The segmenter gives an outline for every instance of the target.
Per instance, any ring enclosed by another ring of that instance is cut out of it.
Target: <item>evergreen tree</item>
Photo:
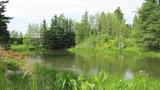
[[[139,21],[137,25],[136,26],[137,29],[140,30],[140,36],[138,37],[141,37],[139,41],[140,41],[141,44],[145,49],[150,50],[160,50],[160,18],[159,20],[160,16],[159,18],[160,14],[160,5],[158,4],[157,4],[156,0],[146,0],[146,1],[140,9],[139,14],[138,12],[139,16]]]
[[[75,44],[75,36],[74,29],[73,25],[74,27],[73,22],[70,18],[69,20],[66,20],[65,27],[65,33],[63,35],[62,40],[63,38],[63,43],[65,46],[65,47],[69,48],[74,46]]]
[[[77,44],[83,42],[84,40],[85,39],[91,35],[91,27],[89,23],[89,21],[88,12],[84,12],[86,13],[82,16],[82,19],[80,23],[76,23],[76,42]]]
[[[44,19],[41,25],[40,29],[40,33],[41,43],[41,47],[42,45],[45,47],[47,45],[43,45],[44,44],[46,44],[45,38],[48,28],[46,22],[46,20]]]
[[[49,31],[48,29],[43,37],[44,38],[43,47],[47,49],[62,49],[69,48],[73,46],[74,46],[75,42],[74,44],[74,32],[72,20],[70,20],[66,18],[65,18],[63,14],[62,14],[59,16],[55,15],[53,19],[52,17],[51,23],[51,27],[50,25]]]
[[[99,34],[106,33],[107,29],[108,25],[107,27],[106,16],[106,15],[103,11],[100,15],[98,22],[98,28]]]
[[[138,21],[139,20],[137,15],[135,15],[133,21],[133,25],[132,25],[134,29],[136,25],[137,27]]]
[[[9,49],[10,45],[10,35],[8,30],[7,29],[7,23],[9,23],[9,20],[12,18],[8,17],[7,17],[3,14],[6,12],[5,8],[5,4],[9,2],[7,1],[0,1],[0,47],[7,49]]]
[[[118,7],[114,12],[114,13],[120,21],[124,21],[124,16],[122,12],[120,7]]]
[[[140,35],[142,35],[139,29],[140,25],[139,22],[140,24],[140,20],[138,15],[135,15],[134,19],[133,20],[132,30],[130,34],[130,37],[135,44],[135,45],[140,46],[139,43],[140,45],[141,40],[139,39],[143,36]]]
[[[93,35],[97,35],[98,33],[98,29],[97,16],[90,15],[89,19],[89,23],[91,28],[91,34]]]

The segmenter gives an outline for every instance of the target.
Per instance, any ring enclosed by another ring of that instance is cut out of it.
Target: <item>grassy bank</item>
[[[118,53],[123,53],[127,54],[127,53],[135,55],[140,55],[138,56],[145,55],[149,55],[155,57],[160,57],[160,52],[156,51],[148,51],[142,46],[144,45],[140,45],[136,43],[135,43],[134,39],[130,38],[123,38],[117,37],[110,39],[110,38],[105,35],[107,34],[103,34],[99,35],[92,35],[80,43],[76,43],[78,44],[73,48],[69,49],[69,51],[79,54],[91,53],[94,52],[103,57],[107,54],[108,55],[112,55]]]
[[[16,60],[5,58],[0,58],[0,79],[0,89],[3,90],[158,90],[160,87],[160,80],[158,79],[151,79],[147,77],[142,77],[138,76],[136,77],[132,80],[124,80],[123,77],[121,77],[113,76],[109,74],[104,72],[100,72],[99,74],[90,76],[80,75],[69,72],[68,71],[64,72],[58,71],[51,69],[49,69],[42,65],[40,65],[34,64],[36,65],[31,64],[27,64],[27,62],[18,61],[18,63]]]
[[[80,75],[73,72],[55,70],[51,68],[48,68],[43,65],[38,64],[34,64],[28,61],[24,60],[10,59],[12,58],[8,57],[2,56],[0,59],[0,90],[159,90],[160,86],[160,80],[157,78],[153,78],[136,75],[133,80],[125,80],[123,76],[117,76],[108,74],[110,73],[103,72],[103,71],[95,75]],[[99,54],[95,54],[101,56],[107,54],[113,55],[113,54],[117,53],[122,53],[128,52],[133,53],[138,55],[142,55],[141,52],[136,53],[138,51],[132,48],[128,48],[123,50],[116,49],[103,49],[83,48],[73,48],[75,49],[70,49],[71,51],[82,54],[91,53],[95,52]],[[23,48],[18,46],[18,48],[12,47],[12,50],[18,52],[22,52],[26,51],[26,48],[22,49]],[[155,55],[152,51],[151,53],[147,53]],[[28,53],[30,52],[27,47]]]
[[[86,55],[95,53],[93,54],[96,55],[98,57],[103,57],[110,56],[114,57],[114,55],[124,54],[125,55],[130,55],[138,57],[141,57],[148,56],[156,58],[160,58],[160,52],[149,51],[145,51],[142,49],[140,49],[136,47],[130,47],[122,49],[116,48],[103,48],[99,49],[93,48],[84,48],[74,47],[76,48],[72,48],[68,50],[68,51],[81,55]]]
[[[28,56],[31,56],[40,54],[43,50],[41,47],[37,47],[28,45],[12,45],[11,48],[11,50],[16,52],[21,53]]]

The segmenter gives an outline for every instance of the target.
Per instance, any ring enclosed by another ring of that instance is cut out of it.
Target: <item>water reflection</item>
[[[126,80],[132,80],[134,76],[133,73],[134,72],[131,72],[128,68],[125,73],[124,78]]]
[[[51,51],[47,53],[45,53],[37,57],[32,57],[31,60],[34,61],[38,62],[43,63],[50,68],[60,69],[63,70],[67,70],[75,72],[81,74],[96,74],[101,71],[105,71],[111,74],[116,75],[124,76],[124,79],[128,80],[132,79],[135,75],[145,76],[144,75],[151,77],[160,77],[160,58],[158,58],[147,56],[139,56],[127,53],[117,53],[113,55],[108,55],[100,56],[95,52],[90,53],[86,54],[75,54],[65,51],[57,50],[59,51]],[[142,72],[143,70],[143,74]],[[145,70],[145,74],[144,72]],[[124,73],[125,71],[125,75]]]

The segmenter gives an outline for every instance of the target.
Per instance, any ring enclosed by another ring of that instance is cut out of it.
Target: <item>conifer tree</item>
[[[138,13],[139,15],[139,21],[136,26],[136,27],[140,32],[139,31],[140,35],[141,36],[138,36],[142,38],[139,38],[140,43],[142,46],[143,47],[147,50],[160,50],[160,18],[159,20],[160,16],[160,6],[158,3],[157,5],[157,0],[145,0],[147,1],[143,4]]]
[[[70,20],[66,18],[65,18],[63,14],[62,14],[59,16],[56,15],[52,18],[50,27],[49,29],[45,31],[45,33],[42,38],[43,38],[44,42],[43,40],[43,47],[46,49],[63,49],[73,47],[75,43],[73,42],[75,42],[74,39],[74,33],[73,24],[72,20]],[[46,23],[43,23],[43,27],[43,28],[47,28],[45,26],[47,25],[44,25]]]
[[[82,16],[82,18],[81,22],[77,23],[76,24],[76,42],[77,44],[82,42],[88,37],[91,35],[91,27],[89,23],[89,21],[88,12],[84,12],[86,13]]]
[[[9,20],[12,18],[8,17],[7,17],[3,14],[6,12],[5,7],[6,7],[5,4],[9,2],[7,1],[0,1],[0,47],[7,49],[9,49],[10,45],[10,34],[8,30],[7,29],[7,23],[9,23]]]
[[[45,38],[48,28],[46,22],[46,20],[44,19],[41,25],[40,30],[40,34],[41,42],[41,46],[45,46],[44,47],[47,45],[43,45],[46,41],[45,42]]]
[[[118,7],[114,12],[114,13],[120,21],[124,21],[124,16],[122,12],[120,7]]]

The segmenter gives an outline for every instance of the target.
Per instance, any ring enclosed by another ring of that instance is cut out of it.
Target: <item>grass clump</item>
[[[41,54],[39,53],[42,52],[42,49],[34,46],[28,45],[12,45],[11,48],[11,50],[17,52],[21,53],[25,55],[30,55],[28,56],[32,55],[30,56],[35,55]]]

